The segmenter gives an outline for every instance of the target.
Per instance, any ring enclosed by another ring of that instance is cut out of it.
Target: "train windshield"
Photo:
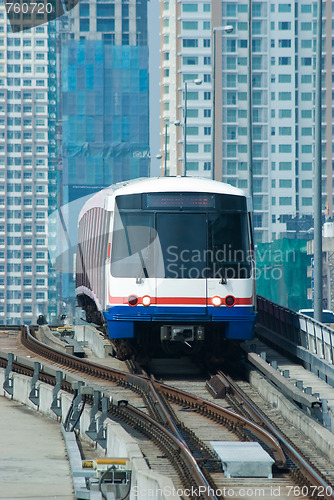
[[[250,246],[247,213],[224,213],[220,211],[213,211],[206,213],[161,212],[125,211],[115,211],[113,240],[111,260],[111,274],[116,277],[153,278],[181,278],[185,279],[208,278],[249,278],[251,274]]]

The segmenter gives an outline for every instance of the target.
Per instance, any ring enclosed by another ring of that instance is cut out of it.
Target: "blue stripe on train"
[[[141,305],[133,307],[126,305],[118,305],[114,306],[109,306],[108,310],[103,313],[107,323],[108,333],[110,338],[134,338],[134,322],[165,322],[169,324],[187,323],[196,324],[222,322],[226,323],[225,336],[230,339],[240,339],[244,340],[252,338],[254,325],[256,317],[252,306],[240,306],[229,308],[224,306],[217,308],[213,306],[203,307],[199,306],[181,307],[170,306],[166,307],[160,306],[150,306],[146,307]]]

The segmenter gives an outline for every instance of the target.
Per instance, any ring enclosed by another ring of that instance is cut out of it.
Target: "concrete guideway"
[[[1,430],[0,435],[0,499],[8,500],[13,499],[28,500],[74,500],[72,481],[69,464],[66,454],[65,446],[58,423],[41,415],[16,401],[10,400],[5,397],[0,397]]]

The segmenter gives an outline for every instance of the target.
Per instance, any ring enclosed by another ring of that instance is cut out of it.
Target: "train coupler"
[[[182,325],[163,325],[160,330],[160,337],[161,341],[181,342],[186,344],[189,342],[200,341],[204,341],[204,326]]]

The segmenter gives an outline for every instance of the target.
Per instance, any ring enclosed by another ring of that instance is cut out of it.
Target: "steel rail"
[[[334,496],[333,486],[327,483],[325,479],[319,474],[313,468],[307,461],[288,441],[281,432],[278,431],[270,422],[254,405],[247,397],[224,373],[219,370],[218,374],[225,379],[232,389],[242,400],[252,414],[257,416],[282,445],[295,463],[301,467],[303,474],[313,487],[316,481],[318,486],[324,487],[325,492],[329,491],[333,492],[331,495],[324,494],[323,499],[333,499]]]
[[[108,380],[121,380],[125,381],[128,374],[119,370],[106,367],[102,365],[78,358],[75,356],[45,345],[30,334],[29,327],[23,327],[21,330],[21,341],[23,345],[37,354],[75,369],[88,375],[97,376],[101,378],[105,378]]]
[[[185,442],[181,441],[181,439],[172,432],[151,417],[145,414],[140,410],[128,404],[125,410],[129,410],[136,415],[137,418],[149,422],[149,424],[157,429],[165,435],[173,444],[175,446],[186,465],[191,475],[195,480],[199,491],[206,500],[218,500],[211,487],[190,451]]]
[[[274,456],[276,463],[279,467],[285,467],[285,456],[279,442],[293,455],[296,462],[302,468],[304,475],[313,485],[315,482],[326,490],[332,491],[332,487],[321,477],[275,428],[268,421],[266,424],[273,436],[266,430],[248,419],[241,416],[229,410],[223,408],[209,401],[187,393],[179,389],[174,388],[159,382],[153,381],[157,391],[178,402],[190,405],[210,417],[220,417],[242,428],[249,430],[258,438],[268,445]],[[129,374],[124,372],[87,361],[83,361],[71,355],[46,346],[31,335],[28,328],[22,328],[21,333],[21,342],[28,348],[41,355],[92,376],[98,376],[107,380],[127,382]],[[131,380],[138,379],[141,385],[149,382],[149,377],[141,375],[131,375]],[[167,432],[174,436],[174,439],[179,441],[177,436],[162,426]],[[334,495],[324,495],[324,499],[333,499]],[[180,442],[180,449],[186,450],[184,444]],[[200,473],[199,477],[202,477],[202,473],[199,468]],[[189,449],[186,454],[190,454]],[[196,459],[192,459],[196,464]],[[233,387],[236,392],[238,390]]]
[[[269,432],[250,420],[230,410],[223,408],[216,404],[204,399],[189,394],[179,389],[174,388],[162,383],[157,383],[161,390],[166,396],[176,400],[180,400],[188,404],[193,405],[193,407],[202,410],[209,415],[221,417],[241,427],[250,431],[258,438],[268,445],[269,448],[273,454],[276,463],[278,467],[285,467],[286,462],[284,453],[279,443]]]
[[[35,352],[46,357],[64,363],[67,367],[70,363],[71,368],[77,369],[87,374],[92,374],[96,376],[102,373],[107,375],[110,374],[109,378],[113,379],[117,378],[125,382],[129,375],[128,373],[118,370],[104,367],[87,361],[82,361],[74,356],[67,354],[45,345],[32,336],[27,326],[21,329],[21,340],[24,345]],[[218,500],[211,487],[181,436],[176,436],[164,426],[156,421],[151,417],[145,414],[137,408],[127,405],[126,410],[130,409],[138,418],[149,422],[149,426],[154,427],[164,434],[168,440],[172,442],[178,451],[179,456],[181,456],[190,474],[195,480],[196,485],[199,491],[205,500]],[[149,385],[151,382],[147,377],[139,375],[131,375],[139,380],[142,385],[144,381]],[[173,429],[173,422],[169,419],[169,423]],[[151,386],[155,389],[154,385]]]
[[[180,398],[188,404],[193,404],[205,411],[206,410],[227,420],[242,428],[249,429],[254,435],[267,444],[272,452],[278,466],[281,467],[285,465],[285,456],[277,440],[266,431],[258,425],[232,411],[223,408],[207,400],[202,399],[175,388],[154,381],[154,384],[159,393],[161,391],[169,397]],[[46,357],[55,360],[89,375],[98,376],[112,381],[122,380],[125,384],[131,377],[131,381],[138,380],[140,385],[149,381],[147,376],[130,374],[114,369],[93,363],[76,357],[45,345],[30,334],[29,328],[23,328],[21,338],[22,342],[25,346]]]

